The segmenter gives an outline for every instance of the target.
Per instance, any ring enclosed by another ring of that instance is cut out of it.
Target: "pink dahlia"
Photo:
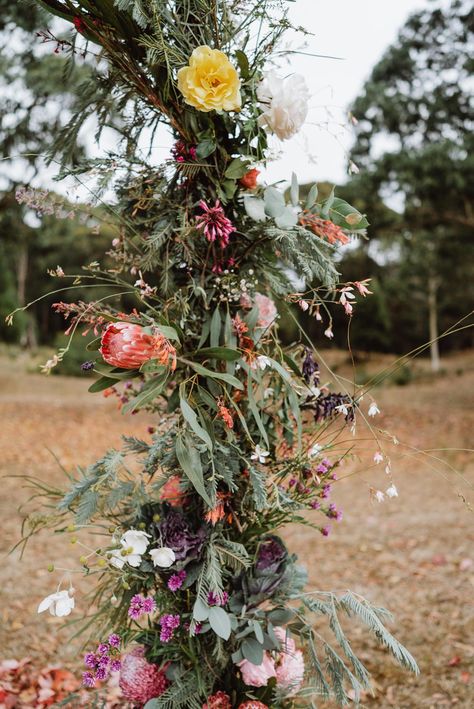
[[[283,651],[279,656],[276,666],[277,687],[286,690],[289,696],[296,694],[299,690],[303,682],[305,669],[303,655],[300,650],[294,650],[292,651]]]
[[[174,370],[176,366],[176,350],[163,335],[158,332],[154,334],[148,334],[141,325],[126,322],[110,323],[102,334],[100,351],[104,360],[112,366],[127,369],[133,369],[138,368],[146,362],[152,359],[157,359],[161,364],[170,366]]]
[[[255,303],[258,309],[258,316],[257,325],[258,327],[267,328],[271,326],[277,315],[277,310],[273,300],[262,294],[256,292],[255,297]]]
[[[238,663],[240,669],[242,674],[242,678],[245,684],[249,686],[259,687],[266,686],[271,678],[276,676],[275,662],[268,652],[264,652],[263,660],[260,665],[256,665],[245,659]]]
[[[202,705],[202,709],[232,709],[231,701],[229,695],[222,691],[218,691],[217,693],[207,698],[206,702]]]
[[[235,230],[231,221],[226,217],[219,200],[216,200],[214,207],[209,207],[204,200],[200,200],[199,205],[204,212],[196,218],[196,227],[203,231],[208,241],[212,243],[219,239],[221,248],[225,248],[228,245],[230,236]]]
[[[170,683],[165,674],[164,670],[155,665],[150,663],[144,658],[144,647],[138,647],[123,658],[121,667],[119,684],[124,696],[128,701],[138,703],[142,705],[149,701],[150,699],[158,697],[167,689]]]
[[[239,705],[238,709],[269,709],[267,705],[257,700],[249,700]]]

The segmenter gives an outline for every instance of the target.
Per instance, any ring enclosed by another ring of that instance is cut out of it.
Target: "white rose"
[[[309,93],[305,80],[301,75],[295,74],[285,79],[279,77],[271,70],[264,77],[257,90],[257,96],[259,100],[259,108],[263,111],[258,120],[259,125],[274,133],[282,140],[289,139],[300,130],[307,116]]]
[[[49,609],[50,614],[54,616],[63,617],[70,614],[75,605],[74,599],[66,589],[52,594],[43,599],[39,605],[37,612],[41,613]]]
[[[176,557],[174,552],[171,548],[164,547],[155,549],[150,550],[150,555],[153,561],[154,566],[158,566],[162,568],[167,568],[171,566],[175,561]]]

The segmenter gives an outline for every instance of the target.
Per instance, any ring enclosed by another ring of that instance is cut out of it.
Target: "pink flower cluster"
[[[142,615],[149,614],[153,613],[156,609],[156,604],[155,600],[151,597],[146,597],[140,594],[137,594],[132,597],[128,611],[128,616],[135,620],[139,619]]]
[[[217,239],[222,250],[228,246],[230,235],[235,232],[235,228],[230,220],[226,217],[219,200],[215,201],[214,207],[209,207],[204,200],[200,200],[199,205],[204,212],[196,218],[196,227],[203,232],[210,243],[214,243]]]
[[[174,631],[179,627],[180,623],[180,615],[165,614],[160,618],[159,623],[161,627],[160,635],[160,639],[162,643],[167,643],[171,641],[174,635]]]
[[[266,650],[261,665],[255,665],[244,658],[238,665],[241,671],[244,683],[249,686],[260,687],[266,686],[271,678],[276,678],[277,687],[284,690],[290,697],[298,692],[304,679],[304,661],[302,652],[296,649],[295,642],[288,636],[285,628],[277,627],[275,633],[281,645],[281,650],[277,653],[275,658]]]
[[[229,594],[225,591],[220,594],[216,594],[212,591],[208,593],[207,601],[209,606],[222,606],[226,605],[229,599]]]
[[[100,643],[95,653],[91,652],[86,653],[84,657],[84,664],[90,669],[83,673],[83,685],[90,688],[94,687],[97,681],[103,681],[109,678],[111,672],[121,670],[121,663],[118,658],[121,642],[121,638],[116,634],[111,634],[108,639],[108,643]]]

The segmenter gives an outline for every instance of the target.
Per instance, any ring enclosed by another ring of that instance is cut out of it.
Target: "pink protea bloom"
[[[124,657],[122,661],[119,684],[123,694],[126,699],[131,702],[135,702],[143,705],[151,699],[158,697],[167,689],[170,684],[163,669],[154,664],[149,663],[144,656],[144,647],[138,647]]]
[[[242,674],[242,678],[245,684],[249,686],[260,687],[266,686],[271,678],[276,676],[275,662],[268,652],[264,652],[263,660],[260,665],[256,665],[245,659],[238,663],[240,669]]]
[[[208,241],[212,243],[219,239],[221,248],[225,248],[228,245],[230,236],[235,230],[231,221],[226,217],[219,200],[215,201],[214,207],[208,206],[204,200],[200,200],[199,205],[204,212],[196,218],[196,227],[203,231]]]
[[[271,326],[277,315],[277,309],[273,300],[266,296],[260,293],[256,293],[254,298],[258,311],[257,327],[267,328]]]
[[[276,666],[277,687],[286,690],[289,696],[296,694],[299,690],[303,682],[305,668],[303,655],[300,650],[296,650],[290,651],[289,649],[286,651],[282,651],[279,656]]]
[[[104,360],[112,366],[127,369],[135,369],[152,359],[156,359],[163,365],[170,366],[174,370],[176,366],[176,350],[165,337],[158,332],[151,334],[147,333],[143,327],[137,324],[126,322],[116,322],[108,325],[102,335],[100,352]]]
[[[229,695],[222,691],[218,691],[217,693],[213,695],[208,697],[206,702],[202,705],[202,709],[232,709],[231,701]]]

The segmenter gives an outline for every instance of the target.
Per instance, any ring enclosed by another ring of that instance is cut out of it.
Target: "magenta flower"
[[[228,601],[229,597],[228,593],[224,591],[222,594],[215,594],[214,592],[210,591],[208,595],[207,599],[209,606],[225,606]]]
[[[168,581],[168,588],[173,592],[177,591],[183,584],[186,577],[186,570],[182,570],[177,573],[172,575]]]
[[[137,594],[132,597],[128,611],[128,616],[135,620],[136,620],[145,614],[149,614],[153,612],[156,608],[156,603],[154,599],[150,597],[145,597],[141,594]]]
[[[203,231],[208,241],[212,243],[219,239],[221,248],[226,248],[229,242],[230,235],[236,230],[230,220],[226,217],[219,200],[216,200],[214,207],[209,207],[203,199],[198,203],[204,212],[196,218],[196,227]]]
[[[82,681],[83,685],[87,687],[92,688],[95,686],[95,679],[91,672],[84,672],[82,676]]]
[[[174,634],[174,630],[178,628],[180,624],[180,616],[178,615],[166,614],[160,618],[159,623],[161,625],[160,640],[165,643],[170,642]]]
[[[114,633],[109,636],[108,641],[109,645],[115,648],[119,647],[121,643],[121,639],[120,636]]]
[[[98,663],[98,659],[96,655],[91,652],[89,652],[85,654],[84,659],[84,663],[88,668],[95,669]]]

